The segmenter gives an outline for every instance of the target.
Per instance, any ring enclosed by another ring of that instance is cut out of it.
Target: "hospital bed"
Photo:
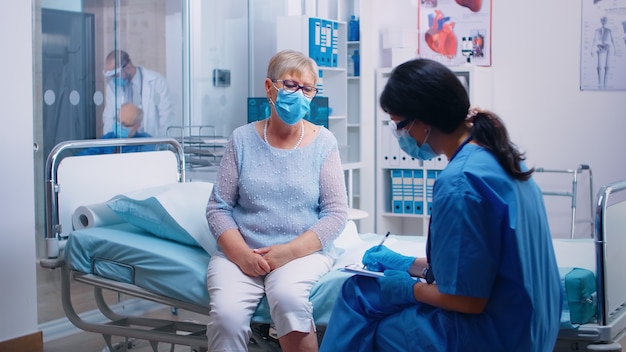
[[[204,315],[209,315],[209,300],[205,282],[206,269],[211,253],[216,250],[204,218],[204,208],[212,185],[207,182],[185,182],[184,151],[176,140],[150,138],[139,141],[131,139],[63,142],[52,149],[46,165],[46,237],[48,258],[40,260],[42,266],[61,269],[63,308],[69,320],[80,329],[102,335],[110,351],[127,349],[127,344],[113,346],[113,337],[149,341],[155,352],[161,343],[188,346],[191,351],[200,351],[207,346],[206,327],[203,322],[181,321],[177,319],[157,319],[121,312],[106,302],[104,292],[113,292]],[[626,203],[620,198],[626,186],[626,182],[604,186],[598,195],[595,220],[595,239],[553,239],[564,284],[572,300],[565,302],[559,337],[555,351],[580,351],[591,350],[622,351],[617,339],[626,327],[626,319],[623,308],[626,301],[626,283],[620,276],[626,257],[619,254],[626,246],[626,237],[618,231],[625,226]],[[381,235],[358,233],[354,222],[349,222],[335,243],[338,255],[335,265],[312,289],[311,298],[318,335],[322,337],[335,299],[344,280],[353,274],[342,270],[345,265],[359,262],[365,250],[380,241]],[[93,288],[95,304],[107,321],[98,323],[82,318],[73,305],[71,283],[80,283]],[[262,301],[252,319],[253,340],[266,351],[280,350],[269,334],[271,323],[267,301]],[[141,144],[153,143],[159,146],[155,152],[78,156],[73,151],[92,146]],[[408,255],[424,255],[425,237],[392,235],[385,243],[391,248]]]

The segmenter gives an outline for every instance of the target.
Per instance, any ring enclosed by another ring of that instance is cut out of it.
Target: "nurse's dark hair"
[[[411,120],[419,120],[447,134],[452,134],[461,125],[470,122],[474,124],[471,130],[472,136],[474,141],[494,154],[496,158],[505,171],[515,179],[528,180],[535,169],[523,171],[520,162],[526,158],[510,140],[507,130],[502,121],[495,113],[485,110],[480,110],[467,121],[470,107],[469,97],[464,87],[454,72],[444,65],[435,61],[427,59],[414,59],[400,65],[393,69],[386,85],[380,97],[380,107],[389,114]]]

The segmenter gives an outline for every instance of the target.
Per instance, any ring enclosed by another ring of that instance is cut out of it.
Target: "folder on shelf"
[[[414,214],[414,205],[413,182],[413,170],[405,169],[402,171],[402,175],[403,205],[403,213],[408,214]]]
[[[318,65],[322,64],[323,60],[321,57],[321,50],[320,50],[322,43],[322,20],[317,18],[309,18],[309,55]]]
[[[437,169],[441,170],[445,168],[447,166],[448,162],[447,158],[446,156],[442,154],[433,159],[434,161],[434,168]]]
[[[432,207],[433,193],[435,181],[437,177],[441,170],[426,170],[426,195],[427,215],[431,215],[432,211]]]
[[[414,205],[414,213],[420,215],[424,215],[424,170],[418,169],[420,170],[413,170],[413,183]]]
[[[316,87],[318,90],[318,94],[315,96],[325,96],[324,91],[324,79],[323,70],[319,69],[321,70],[318,70],[318,82],[317,82]]]
[[[332,39],[332,21],[321,19],[321,33],[319,50],[320,52],[319,57],[321,61],[318,65],[326,67],[330,67],[330,64],[332,53],[331,43]]]
[[[393,136],[389,128],[384,124],[381,129],[381,138],[382,160],[382,165],[388,167],[396,167],[400,165],[398,157],[394,152],[396,151],[397,142]]]
[[[393,166],[402,166],[401,159],[401,155],[406,154],[400,148],[397,140],[392,134],[391,130],[388,127],[383,133],[387,135],[388,137],[389,160],[389,164]]]
[[[444,168],[447,164],[448,163],[447,158],[445,155],[439,155],[431,159],[423,161],[424,168],[429,169],[436,169],[440,170]]]
[[[332,46],[331,55],[331,66],[334,67],[338,67],[338,61],[339,39],[339,23],[335,21],[332,22],[333,27],[332,29],[332,33],[331,48]]]
[[[403,213],[403,204],[402,181],[402,170],[395,169],[390,170],[391,190],[391,204],[393,213]]]

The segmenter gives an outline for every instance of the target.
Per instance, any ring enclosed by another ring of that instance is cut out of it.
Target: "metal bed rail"
[[[217,135],[215,126],[211,125],[188,125],[186,126],[170,126],[167,130],[167,136],[174,138],[182,145],[187,158],[186,166],[189,168],[200,167],[214,167],[218,166],[224,151],[227,139]]]
[[[621,180],[606,185],[600,188],[595,198],[593,235],[595,251],[596,267],[596,285],[598,304],[595,322],[582,325],[575,329],[560,330],[559,338],[568,341],[568,351],[623,351],[619,340],[626,335],[626,288],[621,276],[623,251],[626,246],[626,238],[623,225],[626,221],[626,180]],[[610,207],[616,207],[617,212],[610,215],[611,221],[620,220],[619,224],[612,223],[612,229],[607,227],[607,216]],[[614,281],[609,284],[609,273],[612,269]],[[615,282],[616,277],[619,282]]]
[[[198,322],[191,322],[167,319],[148,318],[140,316],[123,315],[114,311],[104,298],[102,290],[109,290],[119,293],[204,315],[208,315],[210,311],[209,307],[189,303],[150,292],[135,285],[115,281],[91,274],[87,274],[74,271],[67,266],[61,268],[62,304],[67,317],[74,325],[82,330],[102,334],[109,351],[127,351],[127,344],[121,345],[121,350],[115,347],[112,340],[114,336],[148,341],[154,352],[160,351],[158,344],[163,343],[169,343],[173,352],[176,345],[189,346],[192,352],[198,352],[207,351],[208,345],[206,334],[206,324]],[[91,322],[81,318],[74,308],[71,296],[71,280],[87,285],[93,286],[94,296],[99,312],[105,316],[109,321],[102,323]],[[280,352],[280,348],[277,342],[270,338],[267,329],[270,324],[264,323],[251,323],[252,333],[252,338],[257,346],[264,351],[271,352]],[[325,327],[318,327],[318,339],[321,340]]]
[[[570,231],[570,238],[574,240],[575,234],[576,212],[578,197],[578,175],[584,172],[588,172],[589,186],[590,214],[587,220],[589,224],[593,227],[593,219],[594,209],[593,198],[594,200],[593,189],[592,172],[589,166],[590,165],[582,164],[575,169],[548,169],[541,167],[536,168],[535,171],[539,173],[550,173],[571,174],[572,178],[571,191],[564,192],[562,191],[542,191],[543,196],[550,196],[567,197],[571,198],[571,208]]]
[[[609,201],[612,200],[612,196],[619,192],[623,192],[626,190],[626,179],[603,186],[599,191],[596,200],[594,236],[596,249],[597,271],[597,286],[599,297],[606,297],[608,280],[606,273],[608,268],[607,245],[612,239],[607,239],[607,229],[606,225],[607,221],[607,211],[610,205]],[[610,322],[610,318],[613,314],[610,312],[605,300],[600,300],[598,307],[598,320],[600,325],[606,325]],[[626,305],[626,297],[622,297],[625,301],[621,303],[622,311]],[[622,193],[623,197],[626,194]],[[626,328],[626,323],[623,328]],[[623,236],[624,234],[617,234]],[[620,200],[623,202],[626,200]]]
[[[65,141],[58,144],[52,149],[47,158],[45,169],[45,226],[46,252],[49,258],[42,258],[40,262],[41,266],[50,268],[54,268],[62,265],[62,259],[58,259],[59,251],[59,241],[64,240],[61,238],[62,230],[59,215],[59,203],[58,194],[59,190],[58,177],[58,168],[62,160],[67,157],[74,156],[73,151],[96,147],[118,147],[117,151],[121,152],[121,148],[126,146],[145,145],[156,145],[158,150],[169,150],[173,152],[177,158],[178,170],[178,182],[184,182],[185,178],[185,158],[182,146],[174,138],[129,138],[123,139],[76,140]]]
[[[65,262],[62,255],[57,252],[57,256],[39,259],[42,267],[61,270],[62,306],[69,321],[81,330],[101,334],[105,341],[109,351],[126,351],[130,348],[129,339],[147,340],[154,352],[160,351],[159,343],[170,343],[170,351],[174,351],[176,345],[189,346],[192,352],[207,351],[206,325],[202,323],[182,321],[175,319],[158,319],[137,315],[119,313],[107,303],[102,292],[106,290],[165,305],[177,310],[181,309],[200,314],[209,315],[208,307],[185,302],[153,293],[134,285],[118,282],[94,275],[82,273],[72,270]],[[46,239],[56,242],[61,240],[62,235],[59,196],[62,181],[58,170],[62,160],[75,156],[74,151],[95,147],[118,147],[116,153],[120,153],[123,146],[158,144],[157,150],[175,153],[177,171],[171,174],[179,182],[185,182],[185,155],[182,145],[174,138],[131,138],[129,139],[95,140],[73,140],[60,143],[52,149],[48,157],[46,167]],[[78,283],[92,287],[97,310],[107,321],[102,323],[85,319],[78,314],[72,302],[72,283]],[[272,352],[280,351],[276,343],[270,340],[263,332],[262,327],[269,324],[253,324],[253,338],[255,343],[265,351]],[[125,339],[124,343],[114,345],[112,337],[121,337]],[[150,152],[139,152],[129,154],[152,153]]]

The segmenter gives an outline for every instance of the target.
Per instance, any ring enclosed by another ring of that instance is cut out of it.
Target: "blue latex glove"
[[[367,269],[374,271],[383,271],[388,269],[395,270],[400,270],[407,271],[416,259],[415,257],[405,256],[391,250],[384,246],[379,246],[377,245],[367,250],[362,258],[362,262]]]
[[[413,287],[417,282],[416,280],[409,275],[407,271],[393,270],[384,270],[384,276],[377,278],[381,288],[381,296],[388,302],[392,304],[401,305],[411,304],[416,302],[414,294]]]

